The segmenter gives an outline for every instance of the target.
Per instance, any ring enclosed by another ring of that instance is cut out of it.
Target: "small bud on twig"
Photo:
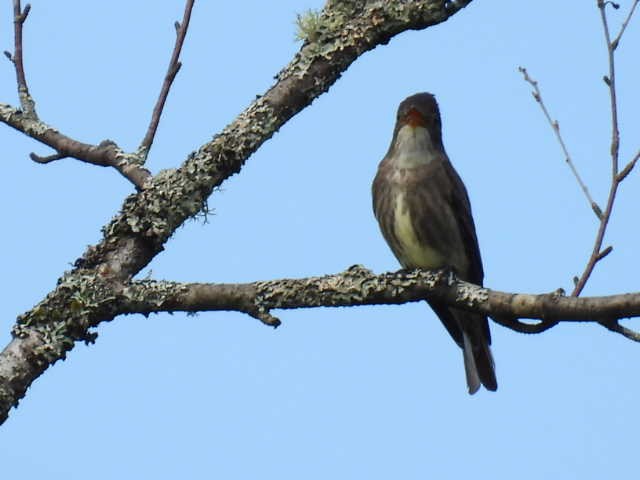
[[[611,246],[607,246],[605,249],[600,252],[597,256],[596,261],[600,261],[601,260],[609,254],[613,249],[613,247]]]

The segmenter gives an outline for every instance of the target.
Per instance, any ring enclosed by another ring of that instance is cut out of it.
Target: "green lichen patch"
[[[295,35],[295,39],[301,41],[313,42],[313,41],[317,40],[319,34],[322,20],[321,13],[311,9],[301,14],[297,14],[295,22],[297,29]]]

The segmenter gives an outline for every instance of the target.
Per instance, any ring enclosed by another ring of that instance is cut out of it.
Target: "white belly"
[[[447,264],[446,259],[437,251],[419,242],[418,238],[412,224],[409,214],[409,210],[404,193],[398,193],[396,199],[394,214],[394,225],[395,235],[400,245],[401,251],[398,256],[401,263],[405,268],[414,268],[418,267],[428,269],[441,268]]]

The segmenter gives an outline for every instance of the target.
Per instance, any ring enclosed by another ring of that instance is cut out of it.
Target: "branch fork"
[[[611,183],[604,212],[592,198],[587,188],[577,171],[569,154],[561,134],[558,122],[552,119],[544,103],[538,86],[538,82],[532,79],[525,68],[519,67],[525,81],[533,87],[533,96],[540,106],[547,120],[551,126],[562,149],[566,160],[580,186],[588,200],[591,208],[598,218],[599,226],[590,257],[584,270],[580,277],[574,277],[574,289],[571,296],[578,296],[583,290],[597,263],[606,257],[613,249],[612,245],[602,249],[605,234],[612,212],[619,185],[632,171],[640,157],[640,150],[619,172],[619,154],[620,138],[618,120],[618,112],[615,71],[615,52],[626,29],[640,1],[634,1],[616,37],[612,41],[606,11],[607,4],[616,9],[621,8],[618,4],[611,1],[597,0],[597,6],[599,10],[608,54],[608,74],[604,75],[603,79],[609,91],[611,116],[611,139],[610,146],[611,168]],[[629,334],[629,338],[635,339],[635,334],[627,332],[623,327],[607,324],[609,329],[624,334]]]
[[[74,347],[76,341],[93,339],[89,330],[120,315],[160,312],[239,311],[256,317],[266,324],[274,326],[279,322],[272,314],[272,310],[307,307],[397,304],[434,298],[453,306],[482,313],[522,329],[526,323],[512,319],[529,318],[542,320],[533,328],[546,329],[561,321],[593,321],[624,332],[612,319],[640,316],[640,293],[602,297],[580,298],[558,294],[530,295],[499,292],[463,282],[443,272],[413,271],[376,275],[362,267],[353,267],[340,274],[300,279],[286,279],[244,284],[202,284],[159,281],[129,281],[152,261],[178,227],[198,213],[213,191],[241,169],[247,159],[283,125],[325,92],[362,53],[388,42],[393,36],[410,29],[422,29],[442,22],[471,1],[444,2],[437,0],[415,2],[374,0],[354,3],[358,13],[348,17],[341,9],[349,8],[351,2],[328,1],[322,14],[330,33],[316,46],[310,39],[276,78],[276,84],[253,102],[235,121],[187,157],[180,167],[152,177],[142,167],[155,133],[146,136],[136,154],[126,154],[109,140],[98,145],[82,144],[30,117],[22,110],[0,104],[0,120],[55,149],[56,154],[36,159],[48,163],[67,156],[119,169],[125,176],[128,169],[139,172],[142,180],[130,179],[142,191],[127,197],[119,213],[103,230],[103,239],[90,249],[37,306],[19,317],[14,338],[0,354],[0,423],[37,377]],[[186,1],[185,18],[178,26],[174,54],[180,50],[194,1]],[[163,87],[172,83],[180,65],[175,54],[168,68]],[[162,92],[156,104],[160,112],[166,95]],[[148,132],[157,128],[154,112]],[[13,2],[21,14],[20,1]]]
[[[23,63],[23,28],[32,6],[28,4],[22,9],[20,0],[13,0],[14,22],[14,53],[4,52],[5,56],[13,63],[16,74],[17,89],[21,107],[20,111],[6,104],[0,104],[0,120],[28,136],[53,148],[57,153],[44,156],[32,152],[29,156],[34,161],[41,164],[46,164],[70,157],[93,165],[114,168],[135,186],[138,190],[142,190],[151,177],[151,173],[143,167],[155,135],[170,88],[180,68],[179,57],[186,35],[192,10],[195,0],[187,0],[183,22],[176,22],[177,38],[172,57],[161,92],[157,101],[147,133],[136,153],[126,153],[110,140],[96,145],[85,144],[62,134],[53,128],[40,121],[36,111],[35,102],[29,91]]]

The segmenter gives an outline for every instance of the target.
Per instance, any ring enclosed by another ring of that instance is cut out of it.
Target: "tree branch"
[[[183,18],[181,23],[176,22],[176,41],[159,96],[153,110],[149,126],[145,136],[138,150],[138,154],[145,160],[154,140],[155,136],[162,114],[164,106],[173,82],[182,65],[179,59],[189,25],[191,15],[195,0],[187,0],[185,6]]]
[[[330,0],[318,18],[317,31],[308,38],[293,60],[276,77],[277,82],[212,140],[190,155],[178,169],[164,171],[152,178],[147,175],[144,189],[126,199],[118,216],[103,229],[104,237],[98,245],[92,246],[76,262],[73,270],[64,274],[53,291],[32,309],[20,316],[13,330],[13,339],[0,354],[0,422],[5,420],[11,407],[17,405],[31,383],[51,365],[64,357],[78,341],[93,342],[97,335],[90,329],[123,313],[145,313],[182,309],[189,311],[236,309],[251,315],[274,327],[279,321],[270,315],[271,309],[324,305],[359,305],[365,303],[402,303],[432,296],[459,307],[487,313],[501,323],[519,331],[548,329],[559,321],[597,321],[611,329],[621,330],[609,319],[640,314],[640,294],[587,298],[565,297],[556,293],[533,296],[496,292],[461,282],[437,272],[405,272],[376,276],[361,268],[352,268],[343,274],[313,279],[285,280],[238,285],[175,284],[170,282],[130,282],[131,278],[151,261],[178,227],[201,210],[213,190],[242,168],[245,161],[286,122],[329,88],[359,56],[406,30],[417,30],[443,22],[471,2],[467,0],[454,1],[430,0],[408,2],[397,0],[345,2]],[[77,158],[74,152],[102,159],[94,150],[118,150],[110,141],[94,146],[76,142],[42,123],[7,105],[0,104],[0,120],[55,148],[59,154]],[[519,321],[520,313],[543,321],[534,326]],[[96,166],[106,164],[105,160],[95,159]]]
[[[602,211],[598,204],[593,200],[587,187],[578,172],[572,160],[560,131],[559,122],[552,119],[544,102],[537,81],[531,78],[525,67],[519,67],[519,71],[523,74],[524,80],[532,86],[534,90],[532,94],[537,103],[539,104],[561,147],[564,154],[566,163],[568,164],[572,172],[589,203],[591,208],[598,218],[602,220]]]
[[[123,313],[186,312],[219,311],[238,311],[254,316],[255,311],[268,312],[274,309],[291,309],[317,307],[335,307],[408,303],[431,299],[465,310],[482,313],[496,319],[497,323],[518,331],[523,331],[520,326],[540,328],[536,325],[523,323],[515,324],[513,320],[523,318],[540,320],[546,326],[564,322],[608,322],[622,318],[640,316],[640,293],[581,298],[565,296],[557,292],[535,295],[500,292],[462,281],[446,270],[423,271],[419,270],[402,271],[377,275],[362,266],[356,265],[339,274],[298,279],[286,279],[239,284],[182,283],[146,280],[132,283],[124,289],[118,302]]]
[[[22,11],[20,0],[13,0],[14,22],[14,54],[4,51],[5,55],[11,60],[15,68],[21,110],[14,108],[10,105],[0,103],[0,121],[12,127],[28,136],[45,144],[55,149],[57,153],[43,157],[34,153],[30,153],[30,158],[37,163],[45,164],[69,157],[98,166],[113,167],[132,183],[140,190],[150,176],[150,172],[139,166],[138,156],[131,154],[126,154],[113,141],[106,141],[96,146],[83,143],[62,134],[55,129],[40,121],[35,108],[35,102],[29,92],[24,68],[23,55],[23,26],[32,6],[28,3]]]
[[[30,158],[38,163],[44,164],[65,158],[71,157],[83,162],[98,166],[114,168],[140,190],[151,176],[149,171],[137,164],[135,155],[125,153],[112,141],[106,140],[97,145],[86,144],[73,139],[46,124],[33,115],[29,115],[9,105],[0,103],[0,122],[4,123],[32,138],[56,150],[56,154],[44,157],[31,153]]]
[[[607,3],[602,0],[597,0],[597,5],[599,9],[607,49],[608,65],[609,74],[603,78],[609,90],[611,117],[611,144],[610,148],[611,164],[611,183],[604,213],[601,217],[599,227],[590,257],[580,278],[576,281],[572,296],[578,296],[582,292],[596,264],[609,253],[612,247],[607,247],[603,252],[602,247],[605,234],[613,209],[619,185],[626,177],[634,167],[640,152],[627,164],[621,173],[619,173],[619,152],[620,140],[615,69],[615,51],[638,2],[634,2],[626,19],[615,40],[611,40],[609,27],[606,12]]]
[[[120,213],[103,229],[103,238],[99,244],[91,247],[76,262],[73,270],[64,274],[53,291],[31,310],[20,316],[13,332],[14,338],[0,354],[0,422],[5,420],[10,408],[23,397],[29,385],[52,364],[64,357],[77,341],[93,341],[90,328],[117,315],[112,297],[117,286],[125,284],[157,255],[176,229],[202,209],[214,188],[241,169],[246,159],[291,118],[329,88],[361,54],[389,41],[393,36],[410,29],[419,30],[445,21],[471,1],[445,2],[438,0],[413,1],[389,0],[346,2],[330,0],[323,10],[314,41],[307,41],[288,66],[279,73],[276,84],[252,104],[211,141],[190,155],[179,169],[163,171],[145,183],[143,190],[126,198]],[[26,128],[21,113],[0,104],[0,119],[13,126],[19,124]],[[32,125],[43,140],[60,134],[39,124]]]
[[[613,250],[613,246],[602,247],[605,234],[613,209],[619,185],[628,175],[632,171],[640,157],[640,150],[619,173],[619,150],[620,140],[615,70],[615,51],[628,24],[640,0],[635,0],[615,39],[611,40],[610,31],[606,13],[606,8],[608,4],[618,8],[617,4],[602,0],[597,0],[597,6],[599,10],[608,54],[608,75],[603,78],[609,90],[611,115],[611,145],[610,149],[611,163],[611,183],[604,212],[591,197],[586,186],[580,177],[573,163],[560,133],[559,124],[551,118],[541,96],[537,81],[531,78],[524,67],[519,68],[525,79],[534,89],[533,95],[535,100],[539,103],[563,150],[566,160],[600,222],[590,257],[580,277],[574,277],[575,286],[571,296],[578,296],[584,288],[597,263],[607,256]],[[619,328],[616,332],[623,333]]]
[[[561,322],[595,322],[638,342],[640,334],[620,325],[617,320],[628,317],[640,317],[640,293],[582,298],[565,296],[560,292],[538,295],[518,294],[495,291],[459,280],[447,269],[431,271],[414,270],[376,275],[361,266],[354,266],[342,273],[318,277],[264,281],[241,284],[219,284],[183,283],[149,280],[119,283],[103,268],[96,275],[86,271],[67,274],[60,282],[58,289],[33,309],[20,317],[13,331],[14,339],[1,354],[0,369],[0,419],[5,419],[11,406],[16,405],[30,383],[51,363],[65,356],[77,341],[94,342],[97,336],[91,329],[122,314],[145,314],[167,312],[237,311],[245,313],[275,328],[281,323],[271,312],[275,309],[395,304],[432,299],[466,310],[482,313],[491,317],[498,323],[519,332],[540,333]],[[539,319],[537,323],[521,322],[520,318]]]
[[[28,86],[24,69],[23,54],[23,27],[31,8],[29,3],[22,9],[20,0],[13,0],[14,26],[14,52],[13,56],[7,55],[13,63],[15,68],[19,99],[23,112],[27,115],[37,119],[37,115],[35,109],[35,103],[29,92]]]
[[[640,149],[634,156],[631,160],[623,169],[616,178],[619,183],[623,181],[631,172],[640,158]]]
[[[613,332],[618,333],[633,341],[640,342],[640,333],[626,327],[620,325],[619,320],[611,320],[599,322],[602,325],[609,330]]]
[[[640,2],[640,0],[635,0],[631,7],[629,11],[627,16],[623,22],[620,30],[618,34],[615,39],[611,43],[612,47],[615,51],[619,45],[620,40],[626,29],[637,7]]]

